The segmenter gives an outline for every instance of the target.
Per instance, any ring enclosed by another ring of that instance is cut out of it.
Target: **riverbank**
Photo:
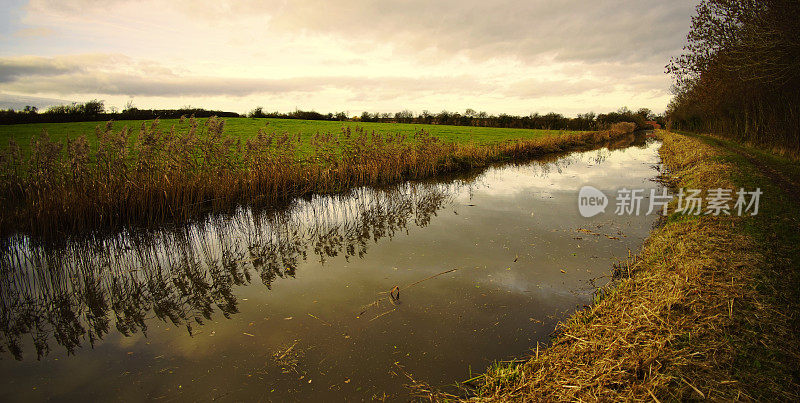
[[[446,142],[421,129],[411,135],[369,132],[362,128],[341,127],[341,132],[317,133],[306,140],[295,134],[279,134],[262,129],[257,135],[246,140],[227,134],[224,120],[212,118],[202,122],[189,119],[185,128],[162,129],[156,121],[134,133],[127,127],[117,131],[111,123],[96,130],[96,151],[85,135],[63,142],[51,140],[46,133],[32,140],[29,154],[13,142],[0,154],[0,202],[4,207],[0,213],[0,236],[19,233],[61,236],[65,234],[125,226],[183,222],[204,213],[230,210],[240,205],[267,206],[282,203],[299,196],[334,193],[360,186],[389,184],[484,166],[494,162],[520,160],[599,145],[630,135],[636,126],[631,123],[618,123],[608,131],[553,134],[529,139],[483,144],[468,141]]]
[[[478,382],[472,400],[527,400],[538,401],[593,400],[657,400],[716,399],[795,400],[800,398],[800,345],[797,334],[800,308],[800,248],[800,222],[797,217],[800,174],[795,164],[781,157],[706,136],[688,136],[662,132],[663,142],[660,154],[669,171],[666,179],[679,188],[714,189],[759,189],[763,191],[757,216],[690,216],[672,213],[660,228],[654,230],[635,259],[621,270],[630,276],[612,284],[591,308],[578,312],[560,326],[549,348],[536,348],[531,358],[522,364],[494,364]],[[675,212],[675,200],[668,211]]]
[[[659,185],[642,181],[652,177],[660,143],[644,135],[634,135],[583,151],[507,163],[388,186],[355,188],[338,194],[298,198],[285,207],[272,209],[240,208],[233,214],[216,214],[178,226],[164,226],[152,231],[129,231],[90,238],[76,237],[60,242],[9,242],[0,253],[1,280],[0,355],[0,401],[35,401],[58,395],[65,400],[96,400],[111,395],[123,400],[159,399],[164,400],[300,401],[409,400],[405,374],[440,386],[464,378],[466,368],[484,369],[488,358],[524,355],[533,341],[542,340],[592,292],[586,281],[604,276],[609,261],[641,246],[657,218],[650,216],[609,217],[590,226],[574,211],[575,189],[587,180],[604,190],[643,185],[649,189]],[[401,300],[392,300],[388,294],[398,285]],[[595,235],[575,229],[591,227]]]

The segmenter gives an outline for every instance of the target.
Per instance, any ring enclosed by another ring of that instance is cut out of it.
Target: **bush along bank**
[[[653,401],[701,399],[797,400],[800,396],[800,344],[797,336],[800,299],[798,232],[800,225],[797,215],[800,171],[781,157],[745,148],[708,136],[687,136],[662,132],[661,158],[669,169],[668,180],[676,187],[703,189],[762,189],[759,214],[739,216],[686,215],[672,213],[651,233],[637,257],[625,269],[630,275],[605,287],[591,308],[577,312],[559,326],[550,346],[533,353],[523,364],[496,363],[479,379],[466,399],[484,401],[646,400]]]

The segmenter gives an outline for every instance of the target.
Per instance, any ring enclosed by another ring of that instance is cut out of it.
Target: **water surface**
[[[577,190],[588,183],[611,196],[619,188],[655,188],[658,143],[638,141],[632,146],[575,153],[545,162],[503,165],[449,180],[406,183],[383,189],[360,188],[346,194],[297,200],[285,209],[267,211],[240,210],[236,214],[211,217],[188,226],[145,233],[127,231],[114,237],[44,246],[22,237],[5,242],[2,258],[0,333],[2,340],[0,401],[71,400],[203,400],[250,401],[407,399],[411,379],[442,388],[482,371],[493,361],[523,356],[539,342],[546,343],[557,322],[591,301],[593,291],[608,280],[613,263],[638,249],[657,218],[653,216],[615,216],[613,202],[606,213],[586,220],[577,210]],[[399,302],[387,298],[394,285],[402,288]]]

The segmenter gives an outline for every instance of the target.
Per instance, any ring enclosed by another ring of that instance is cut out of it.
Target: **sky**
[[[259,105],[268,111],[316,110],[323,113],[344,111],[353,116],[362,112],[443,111],[462,112],[468,108],[495,114],[561,113],[570,116],[586,112],[605,113],[625,106],[663,112],[670,98],[670,77],[663,72],[669,58],[681,54],[696,1],[622,0],[409,0],[405,1],[361,0],[166,0],[0,0],[0,108],[23,103],[54,104],[95,99],[104,100],[107,107],[123,108],[129,102],[140,108],[200,107],[244,113]]]

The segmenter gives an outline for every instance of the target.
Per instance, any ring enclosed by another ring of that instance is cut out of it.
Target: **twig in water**
[[[409,284],[403,287],[395,286],[390,290],[388,297],[383,297],[361,307],[361,311],[358,316],[362,315],[368,310],[373,307],[380,306],[381,301],[387,300],[393,304],[391,305],[395,305],[393,301],[399,300],[399,296],[400,290],[404,290],[410,288],[423,282],[445,274],[453,272],[458,270],[461,268],[454,268],[433,275]]]
[[[293,348],[297,345],[298,341],[294,341],[294,343],[283,352],[278,358],[278,360],[280,360],[284,358]]]
[[[328,326],[332,326],[331,324],[325,321],[310,313],[308,313],[309,316],[315,319],[316,319],[324,324]]]
[[[383,313],[371,319],[370,318],[370,322],[375,320],[383,316],[395,311],[397,308],[390,310]]]

